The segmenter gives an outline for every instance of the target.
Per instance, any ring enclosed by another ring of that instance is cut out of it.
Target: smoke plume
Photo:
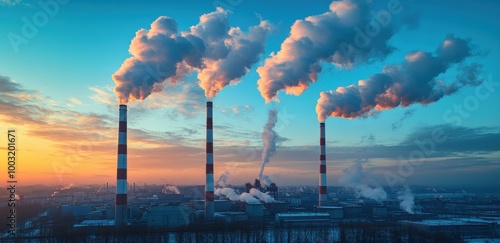
[[[162,193],[167,194],[180,194],[180,192],[177,186],[173,185],[164,185],[164,187],[162,189]]]
[[[350,167],[343,170],[344,174],[342,178],[339,179],[339,184],[346,187],[353,189],[355,192],[357,197],[362,197],[372,199],[377,201],[381,201],[387,199],[387,194],[384,189],[380,186],[376,186],[365,184],[364,181],[370,175],[364,172],[363,166],[363,162],[364,163],[368,161],[359,159]]]
[[[322,70],[321,62],[331,63],[341,68],[349,68],[359,63],[371,62],[383,59],[395,49],[387,42],[404,26],[409,26],[414,23],[408,22],[408,10],[403,11],[403,6],[399,6],[396,14],[392,14],[385,10],[374,13],[371,1],[363,0],[347,0],[343,1],[334,1],[329,5],[330,11],[322,14],[308,17],[302,20],[297,20],[291,28],[290,34],[281,45],[281,50],[266,59],[264,65],[256,69],[260,77],[258,81],[258,88],[266,103],[273,99],[277,101],[277,91],[284,90],[287,94],[300,95],[313,82],[317,81],[318,75]]]
[[[225,171],[219,178],[216,183],[216,186],[222,187],[223,188],[228,186],[229,184],[230,173],[229,171]]]
[[[276,153],[276,144],[278,136],[276,132],[273,129],[276,124],[278,119],[277,117],[278,113],[277,109],[269,110],[268,116],[268,120],[264,127],[264,129],[262,133],[262,137],[264,146],[262,154],[261,164],[261,168],[259,174],[259,180],[263,181],[264,177],[270,181],[269,177],[264,175],[263,172],[266,164],[269,163],[270,158]]]
[[[265,186],[269,186],[273,183],[270,177],[264,174],[262,174],[261,178],[259,180],[261,181],[261,185]]]
[[[433,54],[428,52],[414,51],[406,55],[404,62],[398,65],[386,65],[381,73],[376,74],[365,80],[360,80],[357,85],[352,85],[345,87],[339,87],[335,91],[321,92],[316,108],[319,121],[323,121],[329,116],[348,118],[364,117],[368,116],[374,111],[390,109],[400,106],[405,107],[417,103],[425,105],[438,101],[446,95],[450,95],[467,85],[476,86],[481,84],[483,80],[479,78],[481,66],[477,64],[466,65],[461,63],[468,57],[475,55],[469,40],[463,39],[449,35]],[[456,80],[449,85],[440,80],[435,80],[439,75],[445,72],[454,64],[461,64]]]
[[[266,203],[270,203],[275,202],[274,198],[271,197],[268,193],[264,193],[259,190],[258,190],[254,188],[250,189],[250,194],[255,197],[256,197],[260,200]]]
[[[411,189],[407,186],[405,186],[404,190],[400,191],[399,193],[398,200],[400,200],[400,208],[411,214],[414,214],[413,208],[414,206],[414,196],[411,191]]]
[[[120,103],[126,103],[130,100],[143,100],[153,92],[161,91],[166,80],[172,83],[181,82],[186,74],[196,71],[200,86],[204,89],[207,98],[212,98],[223,88],[228,85],[237,83],[247,72],[251,66],[258,61],[259,57],[264,51],[264,44],[272,26],[268,21],[262,20],[259,25],[250,27],[247,34],[237,27],[230,27],[227,18],[228,12],[218,7],[216,11],[202,15],[199,23],[178,34],[177,24],[175,20],[169,17],[161,16],[152,23],[149,30],[143,29],[137,31],[135,36],[132,40],[129,49],[132,56],[124,61],[119,70],[113,74],[113,79],[116,84],[115,91]]]
[[[248,193],[244,192],[241,194],[237,194],[234,189],[226,187],[227,188],[216,188],[214,192],[216,196],[217,195],[222,195],[226,196],[229,200],[234,201],[239,201],[249,203],[259,203],[259,201],[255,197]]]

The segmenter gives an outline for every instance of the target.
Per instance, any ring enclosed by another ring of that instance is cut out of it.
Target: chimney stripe
[[[207,129],[213,129],[213,123],[212,118],[207,118]]]
[[[206,153],[213,153],[213,143],[211,142],[206,142]]]
[[[119,144],[118,147],[118,154],[127,154],[127,145],[125,144]]]
[[[126,134],[127,128],[127,122],[125,121],[119,121],[119,132],[125,132]]]
[[[213,164],[206,164],[206,174],[213,174]]]
[[[117,179],[122,179],[126,180],[127,178],[127,169],[125,168],[118,168],[117,171]]]
[[[326,174],[326,165],[320,165],[320,173],[322,174]]]
[[[127,204],[127,194],[117,194],[116,197],[116,205],[122,205],[126,206]]]

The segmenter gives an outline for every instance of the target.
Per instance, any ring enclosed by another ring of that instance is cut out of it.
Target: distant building
[[[216,220],[220,220],[225,223],[243,222],[248,220],[248,217],[246,213],[242,212],[216,212],[214,215],[214,216]]]
[[[346,204],[348,205],[343,205],[344,213],[344,217],[349,218],[351,218],[363,216],[363,212],[362,207],[361,205],[353,204]]]
[[[247,203],[245,207],[245,210],[246,214],[250,220],[262,220],[264,216],[264,205],[261,203]]]
[[[282,213],[286,211],[287,211],[288,204],[284,202],[280,201],[275,201],[271,203],[265,203],[264,205],[266,210],[265,215],[266,217],[269,216],[272,218],[278,213]],[[268,215],[266,213],[267,211]]]
[[[91,212],[92,208],[92,206],[90,205],[61,205],[59,208],[61,215],[69,215],[73,216],[77,218],[84,217],[89,213]]]
[[[172,228],[189,225],[190,221],[190,211],[189,207],[185,206],[174,206],[168,205],[170,206],[162,206],[152,207],[150,211],[144,214],[143,219],[147,222],[147,226],[152,228],[163,227],[167,227]]]
[[[293,206],[297,207],[301,205],[302,203],[301,199],[297,197],[292,197],[294,198],[290,198],[290,204]]]
[[[449,234],[457,233],[462,236],[487,237],[493,235],[497,226],[496,222],[490,222],[482,220],[464,219],[438,219],[434,220],[410,221],[402,221],[402,225],[408,225],[421,230],[431,233],[451,233]]]
[[[232,202],[229,200],[214,200],[214,211],[217,212],[225,212],[230,211],[232,206]],[[191,204],[195,209],[199,210],[203,210],[204,208],[204,200],[193,200],[191,203]]]
[[[90,212],[86,215],[86,219],[91,220],[102,220],[107,219],[109,220],[114,219],[114,205],[112,206],[111,206],[106,205],[95,208],[93,211]]]
[[[313,226],[311,225],[318,226],[326,226],[330,224],[330,215],[327,213],[279,213],[275,215],[275,221],[276,225],[296,225]]]
[[[344,214],[344,210],[342,207],[332,206],[320,206],[322,207],[317,207],[317,211],[320,213],[327,213],[329,214],[331,219],[339,219],[343,218]]]
[[[72,227],[80,229],[80,228],[97,227],[95,228],[102,227],[113,227],[114,225],[114,220],[85,220],[78,224],[76,224]]]
[[[387,207],[383,205],[376,205],[371,207],[371,213],[372,217],[377,218],[383,217],[387,217],[388,214]]]

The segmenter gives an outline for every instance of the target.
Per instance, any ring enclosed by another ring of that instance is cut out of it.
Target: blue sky
[[[224,88],[214,99],[215,146],[220,145],[220,153],[215,149],[215,161],[225,165],[216,169],[216,176],[224,171],[228,164],[233,163],[242,169],[243,177],[233,179],[234,184],[250,180],[259,170],[260,158],[239,159],[233,148],[254,148],[258,155],[263,146],[260,134],[267,119],[267,111],[273,107],[279,110],[276,130],[283,141],[278,144],[277,154],[266,168],[272,179],[281,184],[314,184],[317,180],[318,122],[315,109],[320,92],[354,84],[381,71],[385,65],[403,63],[406,53],[416,50],[434,52],[449,34],[469,40],[482,52],[468,60],[483,65],[481,76],[486,80],[497,82],[500,68],[497,60],[500,52],[497,10],[500,6],[497,1],[402,1],[404,15],[418,16],[418,25],[411,29],[403,28],[393,35],[387,42],[396,49],[381,60],[360,64],[348,69],[339,69],[330,63],[322,62],[323,69],[314,83],[299,96],[278,92],[279,102],[266,103],[257,89],[259,75],[256,71],[272,53],[277,53],[282,43],[289,35],[292,24],[297,20],[327,12],[331,1],[318,1],[315,5],[302,1],[253,1],[243,0],[234,6],[224,5],[230,12],[228,18],[229,24],[246,32],[250,26],[258,25],[262,17],[274,26],[264,45],[265,52],[237,84]],[[64,4],[58,2],[58,8],[27,42],[14,47],[8,33],[22,34],[24,17],[31,21],[43,8],[35,1],[1,1],[0,8],[0,75],[20,85],[28,92],[40,95],[44,99],[32,101],[52,111],[72,111],[82,116],[95,115],[102,116],[110,135],[105,137],[111,145],[115,139],[112,130],[118,114],[112,76],[130,55],[129,46],[137,31],[142,28],[147,29],[160,16],[169,16],[177,22],[179,31],[183,31],[197,24],[201,15],[215,11],[220,2],[170,1],[127,1],[103,3],[99,1],[69,1]],[[491,135],[498,139],[500,115],[497,111],[500,103],[497,86],[488,98],[479,101],[478,106],[458,126],[443,118],[447,110],[454,110],[454,104],[462,104],[475,95],[476,87],[464,87],[457,92],[434,103],[423,106],[419,104],[387,110],[366,118],[347,119],[331,117],[326,120],[327,130],[329,175],[328,185],[337,185],[338,179],[354,160],[361,157],[369,159],[367,177],[372,177],[379,183],[384,183],[383,174],[387,171],[397,173],[398,156],[408,157],[411,150],[401,148],[410,139],[439,127],[449,132],[448,136],[453,139],[489,143],[494,140],[484,135]],[[139,153],[153,147],[158,149],[158,156],[137,157],[151,162],[152,167],[161,170],[164,164],[175,164],[161,148],[162,143],[181,148],[202,149],[204,140],[205,100],[202,89],[198,87],[196,75],[188,75],[182,84],[167,86],[161,94],[153,94],[144,101],[130,103],[128,127],[144,135],[129,138],[129,148],[137,145]],[[493,177],[500,172],[500,147],[487,145],[488,149],[477,149],[461,153],[445,146],[435,148],[439,153],[426,158],[424,164],[415,168],[415,173],[403,182],[410,184],[460,184],[460,178],[470,178],[462,184],[499,186]],[[199,178],[179,179],[165,171],[166,179],[154,179],[137,176],[136,181],[147,181],[181,183],[203,183]],[[83,167],[78,167],[64,179],[78,182],[78,175],[88,173]],[[204,165],[204,156],[200,155],[186,162],[186,168]],[[8,120],[9,110],[1,110],[3,128],[17,124]],[[114,149],[107,152],[103,162],[111,168],[114,162]],[[453,81],[456,71],[451,69],[438,77],[448,82]],[[428,180],[428,176],[442,174],[451,180]],[[46,136],[42,140],[66,142],[63,138]],[[382,150],[391,147],[384,156],[376,155],[373,148]],[[26,140],[35,135],[29,131],[35,127],[26,125]],[[371,7],[376,11],[385,8],[384,2]],[[290,159],[289,151],[299,151],[301,155]],[[83,132],[93,126],[74,125]],[[400,122],[408,109],[413,113]],[[483,178],[478,183],[473,178],[482,174]],[[131,165],[142,162],[129,160]],[[359,150],[369,152],[360,155]],[[368,136],[374,138],[367,143]],[[468,140],[468,136],[478,140]]]

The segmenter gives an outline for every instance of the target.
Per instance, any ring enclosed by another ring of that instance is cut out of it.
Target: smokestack
[[[320,126],[320,166],[319,187],[319,199],[318,206],[322,206],[326,204],[327,200],[327,191],[326,162],[326,148],[325,127],[325,123],[321,121]]]
[[[213,128],[212,113],[212,109],[213,105],[211,101],[207,101],[207,119],[206,128],[207,128],[206,135],[206,176],[205,199],[205,220],[212,220],[214,217],[214,180],[213,173],[214,169],[213,164]]]
[[[115,204],[115,227],[125,227],[127,224],[127,105],[120,105],[119,116],[119,125],[118,148],[117,171],[116,199]]]

